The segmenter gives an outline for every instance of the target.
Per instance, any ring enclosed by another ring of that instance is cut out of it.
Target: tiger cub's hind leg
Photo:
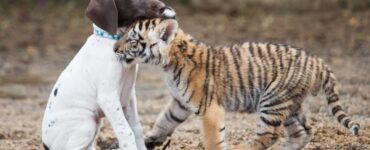
[[[275,150],[272,146],[278,141],[281,132],[283,128],[282,126],[285,121],[287,117],[291,112],[291,107],[294,103],[290,100],[281,100],[275,99],[274,101],[268,100],[262,102],[259,107],[259,115],[260,119],[257,123],[257,129],[255,137],[246,144],[247,145],[236,146],[235,149],[240,150],[265,150],[271,148]]]
[[[282,128],[282,124],[285,120],[285,117],[281,116],[277,116],[276,114],[280,113],[278,112],[277,112],[273,114],[269,114],[262,112],[260,114],[260,119],[257,123],[257,129],[255,137],[247,143],[243,145],[239,145],[234,147],[233,149],[238,150],[265,150],[272,146],[279,138]],[[266,112],[274,111],[272,109]]]
[[[295,112],[290,115],[284,123],[284,128],[288,136],[287,142],[286,140],[285,143],[282,143],[276,144],[270,149],[277,149],[292,150],[296,150],[301,149],[307,145],[310,141],[312,137],[312,131],[310,126],[306,121],[305,115],[303,113],[301,109],[300,108],[299,112]]]
[[[288,135],[288,140],[284,145],[284,149],[291,150],[295,150],[300,149],[307,145],[310,141],[312,137],[312,129],[310,125],[306,122],[306,118],[301,109],[299,112],[293,114],[284,122],[284,126],[286,131]]]

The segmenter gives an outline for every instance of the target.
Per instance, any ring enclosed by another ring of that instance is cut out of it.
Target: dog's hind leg
[[[66,149],[71,150],[82,150],[80,149],[94,150],[94,140],[99,126],[96,122],[95,120],[84,120],[80,122],[78,122],[78,126],[72,128],[75,131],[71,132],[71,134],[66,145]]]

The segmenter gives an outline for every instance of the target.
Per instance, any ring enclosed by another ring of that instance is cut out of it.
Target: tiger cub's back
[[[223,97],[223,102],[229,110],[254,111],[261,100],[268,98],[272,98],[287,91],[292,95],[301,93],[302,95],[310,93],[316,95],[320,88],[321,82],[322,70],[326,68],[322,62],[322,60],[308,54],[304,51],[287,45],[266,43],[247,42],[241,45],[236,45],[226,48],[219,48],[217,52],[219,57],[218,61],[214,62],[211,68],[215,70],[220,70],[219,72],[215,71],[215,81],[218,82],[219,88],[219,97]]]

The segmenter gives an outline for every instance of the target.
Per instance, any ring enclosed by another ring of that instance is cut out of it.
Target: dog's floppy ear
[[[111,34],[116,34],[118,26],[118,15],[115,0],[90,0],[90,2],[87,8],[86,13],[86,14],[94,24]]]

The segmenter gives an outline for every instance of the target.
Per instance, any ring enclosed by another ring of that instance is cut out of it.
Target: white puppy
[[[134,86],[138,67],[136,66],[125,70],[113,51],[113,46],[116,41],[113,36],[109,37],[107,33],[95,26],[95,34],[90,36],[85,44],[62,73],[54,86],[49,98],[42,125],[42,140],[46,146],[52,149],[93,149],[93,145],[94,138],[99,128],[100,121],[103,116],[106,116],[112,127],[118,139],[120,148],[129,150],[142,149],[146,149],[144,145],[142,131],[136,108],[136,99]]]
[[[112,20],[111,13],[118,13],[112,9],[120,9],[125,10],[122,5],[120,8],[105,8],[120,6],[120,3],[127,4],[125,1],[132,2],[135,0],[91,0],[87,14],[94,22],[99,24],[104,30],[94,25],[94,34],[89,37],[84,45],[70,63],[61,74],[56,83],[50,95],[42,123],[42,139],[45,149],[60,150],[89,149],[94,149],[94,140],[98,131],[102,117],[106,117],[110,123],[119,142],[120,149],[129,150],[146,150],[139,118],[137,112],[135,90],[134,89],[138,65],[125,70],[113,50],[113,46],[120,36],[111,34],[118,25],[105,22]],[[158,11],[161,11],[160,15],[166,17],[174,17],[175,14],[172,9],[155,0],[150,0],[154,4],[158,4]],[[108,15],[108,20],[104,20],[104,15]],[[155,8],[148,4],[148,8]],[[109,11],[106,14],[103,10]],[[112,21],[117,23],[117,19]]]

